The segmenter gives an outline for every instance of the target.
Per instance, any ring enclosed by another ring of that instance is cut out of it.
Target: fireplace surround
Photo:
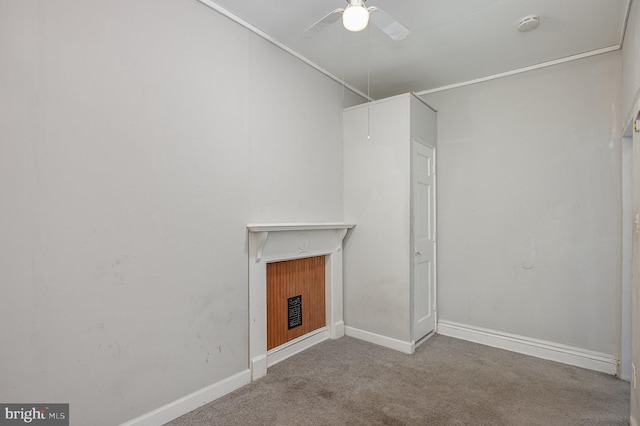
[[[249,355],[252,380],[256,380],[266,375],[268,367],[311,346],[329,338],[336,339],[344,335],[342,284],[342,242],[346,234],[354,225],[334,223],[317,223],[313,224],[247,224],[248,234],[249,258]],[[316,330],[268,351],[267,346],[267,312],[266,307],[267,263],[311,257],[326,256],[325,282],[326,326]]]

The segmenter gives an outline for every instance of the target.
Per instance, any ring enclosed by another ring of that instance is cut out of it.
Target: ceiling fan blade
[[[382,10],[374,6],[368,8],[370,15],[370,21],[387,35],[394,41],[400,41],[406,38],[409,33],[409,29],[395,20],[388,14]]]
[[[309,37],[313,35],[322,31],[332,24],[336,22],[342,15],[344,8],[337,8],[313,24],[304,31],[303,35]]]

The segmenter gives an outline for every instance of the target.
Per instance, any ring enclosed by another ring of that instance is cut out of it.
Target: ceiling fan
[[[409,30],[403,25],[398,22],[385,12],[375,6],[367,7],[365,5],[366,0],[346,0],[347,4],[346,8],[338,8],[332,11],[328,14],[305,30],[305,35],[312,35],[321,31],[337,21],[341,17],[345,28],[350,31],[357,32],[366,28],[370,20],[377,27],[393,40],[398,41],[405,39],[409,35]]]

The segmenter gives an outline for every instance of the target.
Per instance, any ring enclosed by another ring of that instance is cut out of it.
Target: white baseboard
[[[440,320],[437,326],[437,334],[448,336],[528,355],[614,375],[617,374],[618,356],[596,352],[584,349],[556,343],[472,326],[453,322]]]
[[[262,354],[258,356],[253,358],[252,357],[250,364],[251,376],[251,380],[254,381],[266,376],[267,370],[267,354]]]
[[[407,342],[370,332],[346,326],[344,328],[345,335],[369,342],[405,353],[410,354],[414,353],[415,349],[415,342]]]
[[[319,343],[329,338],[329,334],[325,326],[324,328],[318,330],[307,334],[284,344],[267,352],[267,367],[270,367]]]
[[[427,341],[436,334],[436,331],[434,330],[418,340],[418,341],[415,342],[415,348],[417,348]]]
[[[122,424],[121,426],[156,426],[164,424],[229,393],[251,382],[251,373],[248,369],[183,397],[143,415]]]

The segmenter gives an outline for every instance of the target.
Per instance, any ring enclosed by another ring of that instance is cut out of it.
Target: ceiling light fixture
[[[361,31],[367,27],[369,20],[369,12],[365,6],[365,0],[351,0],[343,13],[343,24],[346,29],[353,32]]]
[[[348,31],[356,32],[365,29],[370,21],[390,38],[395,42],[403,40],[410,34],[407,28],[381,9],[375,6],[366,7],[366,0],[346,0],[347,6],[344,8],[337,8],[330,12],[305,30],[304,33],[305,37],[310,37],[324,30],[342,18],[343,25]]]

